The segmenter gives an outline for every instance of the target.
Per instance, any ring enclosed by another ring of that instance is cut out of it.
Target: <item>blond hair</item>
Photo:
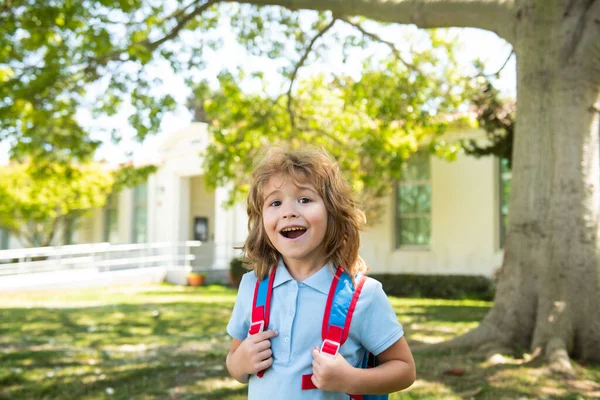
[[[335,267],[342,266],[353,278],[357,272],[365,272],[366,266],[358,254],[360,242],[359,232],[366,221],[364,214],[356,205],[351,187],[341,174],[338,164],[322,149],[287,150],[280,148],[271,148],[265,155],[253,171],[247,205],[249,235],[242,248],[245,256],[244,261],[247,267],[254,270],[257,277],[262,280],[278,262],[279,253],[270,241],[264,228],[263,221],[264,188],[272,176],[281,175],[288,177],[299,183],[309,183],[313,185],[323,200],[327,211],[327,229],[323,242],[327,262],[331,261]]]

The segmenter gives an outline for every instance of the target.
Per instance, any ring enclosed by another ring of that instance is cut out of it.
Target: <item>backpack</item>
[[[352,280],[348,273],[344,271],[342,267],[338,267],[331,284],[323,319],[321,352],[335,357],[348,336],[353,313],[362,289],[367,277],[359,273],[356,277],[356,286],[352,285]],[[255,287],[252,312],[252,320],[249,331],[249,335],[257,334],[268,327],[271,304],[271,298],[274,280],[277,267],[275,266],[269,275],[262,280],[257,282]],[[378,365],[377,357],[366,351],[360,366],[362,368],[370,368]],[[388,395],[348,395],[355,400],[381,400],[388,399]],[[317,389],[312,382],[311,378],[312,374],[302,375],[302,390]],[[264,374],[265,370],[257,372],[257,377],[261,378]]]

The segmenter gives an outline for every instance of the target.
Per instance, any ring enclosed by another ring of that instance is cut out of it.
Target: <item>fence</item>
[[[51,247],[31,248],[0,251],[0,276],[75,270],[91,269],[100,272],[104,272],[147,267],[170,267],[179,266],[190,267],[190,263],[195,257],[191,252],[192,248],[201,246],[201,241],[186,241],[184,242],[166,242],[114,245],[107,243],[86,244]]]

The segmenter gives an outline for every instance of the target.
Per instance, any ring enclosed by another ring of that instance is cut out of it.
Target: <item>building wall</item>
[[[502,263],[502,251],[499,247],[499,180],[497,159],[490,157],[479,159],[461,154],[456,161],[450,162],[431,156],[431,243],[428,247],[395,248],[395,199],[392,195],[387,201],[386,213],[379,224],[368,227],[362,236],[361,254],[374,273],[456,274],[491,275]]]
[[[203,176],[194,176],[190,178],[190,222],[192,222],[189,227],[189,240],[194,240],[194,231],[193,222],[196,217],[208,217],[208,241],[214,241],[215,213],[215,196],[214,191],[208,191],[206,188],[204,178]]]
[[[499,173],[497,160],[491,157],[479,159],[460,154],[455,162],[449,162],[431,156],[431,241],[428,247],[395,248],[395,194],[386,199],[386,212],[381,222],[367,227],[362,234],[361,255],[374,273],[463,274],[490,275],[501,265],[503,252],[499,247],[500,220],[499,215]],[[172,134],[161,148],[162,159],[158,171],[148,179],[148,242],[179,242],[193,239],[193,220],[195,216],[209,216],[209,240],[197,254],[198,266],[204,268],[227,268],[230,260],[240,254],[239,248],[247,236],[247,219],[244,203],[228,208],[222,206],[227,199],[228,187],[222,187],[211,193],[205,189],[200,152],[209,143],[205,125],[193,124],[183,130]],[[127,189],[118,195],[118,243],[131,243],[133,231],[133,190]],[[77,243],[104,241],[104,210],[98,210],[81,221],[79,231],[76,236]],[[11,236],[10,248],[18,247]]]

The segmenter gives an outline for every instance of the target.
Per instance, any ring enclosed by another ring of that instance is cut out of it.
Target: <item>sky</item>
[[[183,128],[191,122],[191,115],[184,106],[189,90],[184,81],[184,77],[176,74],[164,63],[152,66],[151,73],[163,79],[163,85],[156,90],[171,93],[179,105],[175,111],[168,114],[163,119],[159,134],[148,136],[144,143],[137,143],[133,138],[133,131],[128,125],[127,118],[132,109],[125,107],[115,116],[93,119],[90,110],[83,107],[78,111],[77,117],[81,124],[94,132],[99,126],[107,129],[116,128],[122,133],[124,138],[120,145],[116,146],[109,143],[101,146],[96,155],[96,159],[104,159],[113,164],[126,161],[131,157],[135,163],[140,164],[157,162],[159,158],[158,148],[169,134]],[[243,66],[246,70],[266,72],[266,76],[273,77],[268,92],[274,94],[285,91],[287,83],[280,78],[276,68],[289,61],[284,59],[275,61],[262,57],[249,56],[236,41],[228,26],[222,25],[215,34],[223,39],[223,46],[217,51],[206,51],[205,56],[207,67],[193,75],[195,79],[206,79],[216,84],[216,77],[221,70],[226,69],[232,70],[237,66]],[[486,73],[494,73],[504,64],[511,52],[512,46],[493,33],[471,28],[454,28],[449,31],[449,35],[455,35],[461,44],[457,56],[460,63],[469,67],[475,58],[480,58],[486,65]],[[303,67],[300,72],[300,77],[319,72],[344,72],[355,76],[359,74],[362,61],[365,57],[385,57],[391,50],[384,44],[375,44],[364,50],[357,50],[351,54],[347,63],[342,63],[340,50],[333,45],[331,51],[327,51],[324,56]],[[516,57],[512,56],[502,71],[499,79],[494,83],[505,97],[516,97]],[[392,26],[376,32],[387,40],[394,41],[402,52],[404,43],[400,39],[405,34],[419,34],[415,27],[399,26]],[[8,144],[4,141],[0,146],[0,165],[8,161]],[[352,27],[336,27],[336,32],[349,33]],[[243,89],[249,91],[259,90],[250,83]],[[107,134],[93,133],[92,136],[105,138]],[[184,40],[195,40],[190,32],[190,36]],[[99,89],[91,87],[91,94]]]

